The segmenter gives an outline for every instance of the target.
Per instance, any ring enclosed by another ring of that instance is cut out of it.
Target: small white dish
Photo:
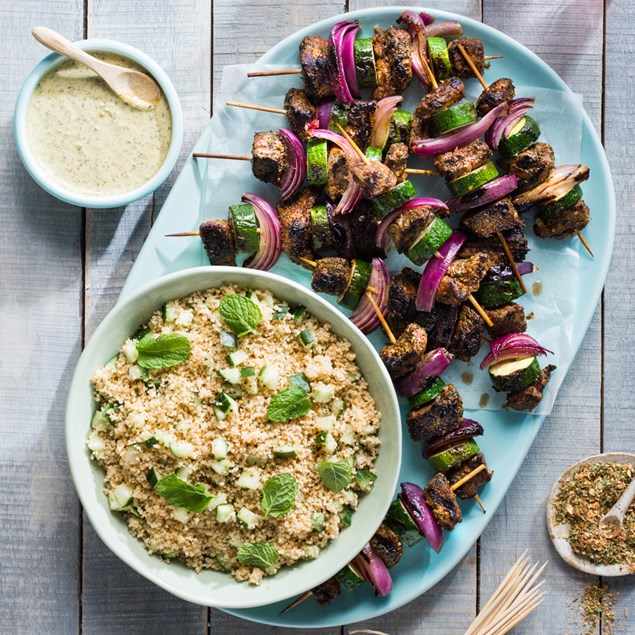
[[[606,453],[588,457],[574,464],[563,473],[555,483],[550,495],[547,506],[547,523],[550,536],[555,549],[567,564],[586,573],[607,577],[614,577],[635,574],[635,565],[623,565],[619,564],[607,565],[595,564],[573,552],[568,540],[570,529],[569,524],[557,523],[554,501],[559,494],[562,483],[576,470],[582,466],[597,463],[622,463],[635,467],[635,455],[627,453]]]

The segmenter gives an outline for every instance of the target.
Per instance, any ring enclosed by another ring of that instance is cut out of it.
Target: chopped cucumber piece
[[[191,516],[191,514],[186,508],[182,507],[174,507],[172,510],[172,515],[174,519],[184,524],[188,522]]]
[[[376,82],[376,72],[374,51],[371,38],[356,38],[354,42],[354,59],[357,81],[359,88],[371,88],[375,86]]]
[[[306,314],[307,309],[303,306],[299,306],[292,308],[290,311],[294,319],[294,320],[298,322],[303,320]]]
[[[257,252],[260,246],[260,236],[258,230],[258,224],[253,205],[249,203],[238,203],[229,207],[229,218],[234,230],[236,251],[239,253],[246,253],[251,254]]]
[[[437,471],[443,473],[476,455],[479,451],[479,447],[473,439],[469,439],[459,443],[430,456],[428,460],[433,468]]]
[[[368,470],[364,469],[360,469],[356,471],[355,477],[357,484],[362,491],[367,492],[372,488],[373,484],[377,477],[377,475]]]
[[[219,460],[227,458],[229,449],[229,444],[225,439],[221,438],[217,438],[212,441],[211,448],[212,454],[215,459]]]
[[[438,396],[445,384],[445,382],[440,378],[435,378],[430,385],[426,387],[414,395],[408,398],[409,405],[411,409],[420,407],[430,402]]]
[[[317,427],[322,431],[331,431],[334,429],[336,422],[336,417],[333,415],[326,415],[328,416],[316,417],[316,423]]]
[[[262,385],[267,388],[271,390],[277,390],[279,384],[280,376],[279,369],[275,366],[263,366],[259,373],[258,377]]]
[[[325,139],[310,138],[307,144],[307,178],[309,185],[318,185],[316,186],[326,185],[328,178],[328,143]]]
[[[218,373],[224,380],[233,385],[240,383],[241,374],[240,373],[240,369],[236,368],[219,369]]]
[[[138,358],[138,353],[136,345],[136,342],[132,340],[128,340],[122,347],[121,351],[124,355],[127,361],[132,364],[136,362]]]
[[[186,441],[175,441],[170,444],[170,451],[175,457],[180,458],[184,458],[191,457],[194,453],[194,446],[190,443]]]
[[[421,265],[434,255],[438,250],[448,239],[452,233],[451,227],[440,218],[435,217],[422,233],[416,238],[414,243],[409,247],[406,254],[411,261],[417,265]]]
[[[260,481],[261,469],[255,467],[244,468],[236,482],[236,486],[244,489],[257,490],[260,486]]]
[[[340,520],[343,525],[347,527],[351,526],[353,517],[354,511],[350,506],[346,506],[340,515]]]
[[[237,523],[250,530],[255,528],[259,523],[261,517],[244,507],[239,510],[236,516]]]
[[[254,377],[255,377],[255,368],[253,367],[244,367],[240,369],[240,374],[241,378]]]
[[[214,472],[220,475],[226,475],[229,471],[229,463],[227,459],[221,459],[221,460],[210,462],[210,466]]]
[[[498,171],[494,163],[489,162],[468,173],[447,183],[448,187],[456,197],[461,197],[479,188],[490,181],[498,177]]]
[[[437,136],[453,131],[477,121],[477,113],[473,102],[468,101],[462,103],[456,104],[444,110],[434,113],[431,118],[433,134]]]
[[[91,425],[92,429],[97,430],[105,430],[110,424],[110,422],[105,415],[104,417],[103,408],[95,411],[91,420]]]
[[[112,369],[116,367],[118,361],[119,355],[118,353],[114,355],[105,363],[104,368],[108,369]]]
[[[334,437],[331,432],[327,432],[325,441],[323,447],[324,451],[328,454],[334,454],[337,449],[337,443]]]
[[[366,261],[357,259],[353,259],[351,263],[351,271],[346,289],[340,295],[337,300],[338,304],[350,309],[355,309],[358,305],[360,300],[368,285],[372,271],[372,264]]]
[[[228,414],[230,410],[237,412],[238,408],[236,401],[225,392],[221,392],[218,396],[214,402],[215,409],[217,409],[221,412],[226,415]]]
[[[273,449],[273,453],[276,458],[285,459],[293,458],[297,458],[297,453],[295,449],[292,445],[286,444]]]
[[[221,492],[214,496],[214,497],[207,507],[208,510],[213,511],[219,506],[227,503],[227,495],[225,492]]]
[[[450,77],[451,69],[451,64],[446,40],[442,37],[433,37],[435,36],[427,38],[428,47],[433,71],[437,79],[443,80]]]
[[[387,214],[408,201],[416,197],[417,193],[415,188],[408,179],[398,184],[387,192],[370,200],[374,208],[378,213],[380,218],[384,218]]]
[[[229,364],[233,367],[237,366],[245,362],[248,358],[247,353],[243,350],[237,350],[227,355],[227,360]]]
[[[237,348],[238,344],[236,335],[232,333],[224,331],[220,331],[220,341],[222,346],[226,348]]]
[[[176,303],[173,301],[169,301],[163,305],[162,313],[163,321],[166,322],[171,322],[175,320],[178,312]]]
[[[334,397],[330,405],[331,411],[336,417],[338,419],[340,418],[344,411],[346,407],[345,403],[342,399],[338,397]]]
[[[319,403],[327,403],[331,401],[334,397],[335,389],[333,385],[328,384],[318,381],[313,384],[313,388],[311,394],[311,398],[314,402]]]
[[[184,481],[188,482],[191,476],[194,471],[194,465],[188,465],[178,468],[175,472],[178,477]]]
[[[129,378],[133,381],[139,380],[143,378],[144,376],[143,370],[139,366],[135,364],[130,367],[128,373]]]
[[[226,523],[235,519],[236,517],[235,511],[233,505],[229,504],[219,504],[216,508],[215,518],[217,522],[222,523]]]
[[[316,445],[320,446],[324,446],[327,436],[330,433],[326,430],[323,430],[317,434],[315,438],[315,441]]]
[[[323,512],[319,512],[314,514],[312,518],[311,523],[313,530],[317,532],[322,532],[325,528],[325,516]]]
[[[489,368],[489,373],[492,384],[497,391],[512,392],[516,392],[525,389],[539,377],[541,370],[537,357],[530,357],[521,359],[501,361]]]
[[[130,339],[137,341],[139,341],[142,339],[146,336],[152,334],[152,329],[148,328],[142,326],[132,335]]]
[[[298,338],[303,348],[307,349],[311,348],[315,346],[317,342],[317,338],[311,329],[305,328],[298,334]]]
[[[284,320],[286,316],[289,312],[289,307],[285,305],[281,305],[273,314],[272,318],[275,322],[276,321]]]
[[[499,151],[506,156],[513,156],[522,152],[538,140],[541,133],[539,125],[534,119],[529,116],[524,116],[510,132],[508,136],[501,139],[499,145]]]
[[[116,511],[130,511],[133,501],[133,493],[131,488],[123,483],[116,487],[113,491],[108,494],[109,504],[111,510]]]
[[[520,297],[524,294],[519,282],[515,279],[511,280],[503,280],[496,283],[482,285],[479,289],[475,296],[482,306],[487,309],[496,307],[507,304]]]
[[[301,388],[308,393],[311,388],[309,383],[304,373],[297,373],[289,377],[289,382],[291,386],[297,386]]]

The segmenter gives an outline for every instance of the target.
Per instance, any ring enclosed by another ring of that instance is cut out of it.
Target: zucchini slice
[[[421,265],[434,255],[438,250],[448,239],[452,233],[451,227],[440,218],[435,217],[422,233],[416,238],[414,243],[409,247],[406,253],[407,257],[416,265]]]
[[[333,247],[333,238],[327,209],[325,205],[315,205],[311,210],[311,226],[312,246],[315,251],[326,250]]]
[[[377,161],[381,162],[383,157],[383,149],[378,147],[368,146],[366,150],[365,155],[369,160],[373,161]]]
[[[355,309],[367,287],[369,282],[372,270],[372,266],[369,262],[353,258],[352,263],[351,272],[347,286],[343,293],[338,298],[337,303],[349,309]]]
[[[529,116],[525,116],[510,132],[508,136],[501,139],[499,145],[500,153],[506,156],[513,156],[525,150],[531,145],[537,141],[541,133],[538,123],[534,119]]]
[[[453,131],[477,121],[477,113],[473,102],[468,101],[454,105],[444,110],[434,113],[431,118],[433,133],[436,136]]]
[[[389,526],[399,537],[403,545],[407,546],[411,546],[425,539],[399,497],[391,505],[385,519],[385,521]]]
[[[429,461],[432,467],[437,471],[443,473],[474,456],[480,451],[478,446],[473,439],[468,439],[430,456]]]
[[[451,63],[449,57],[447,42],[444,37],[428,37],[427,39],[428,47],[433,69],[437,78],[443,80],[449,78],[451,71]]]
[[[550,203],[541,207],[538,216],[543,219],[547,219],[577,204],[582,199],[582,190],[579,185],[576,185],[561,197]]]
[[[328,178],[328,144],[326,140],[313,138],[307,142],[307,178],[309,185],[326,185]]]
[[[258,252],[260,243],[260,237],[258,231],[258,225],[254,209],[252,205],[248,203],[239,203],[229,207],[230,222],[233,226],[234,230],[236,251],[250,254]]]
[[[441,378],[435,378],[430,385],[414,395],[408,398],[410,408],[413,409],[420,407],[430,402],[435,399],[446,384]]]
[[[388,213],[410,200],[416,197],[417,193],[415,188],[409,180],[405,180],[394,187],[387,192],[370,200],[374,208],[378,213],[380,218],[384,218]]]
[[[365,580],[356,565],[352,563],[349,563],[341,570],[336,574],[335,578],[343,589],[347,591],[352,591],[365,583]]]
[[[490,284],[482,285],[475,295],[477,299],[484,308],[494,308],[511,302],[524,294],[518,280],[514,279],[512,280],[506,280]]]
[[[394,143],[401,142],[409,146],[411,126],[411,113],[408,111],[402,110],[398,110],[393,113],[390,123],[388,139],[385,148],[387,149]]]
[[[493,162],[489,162],[484,165],[460,177],[449,182],[448,187],[456,197],[461,197],[479,188],[488,182],[498,177],[498,172],[496,167]]]
[[[541,371],[539,363],[536,357],[529,357],[515,360],[505,360],[493,365],[489,369],[489,373],[492,384],[497,391],[514,392],[525,389],[537,379]]]
[[[374,52],[371,38],[357,38],[354,43],[354,60],[358,85],[361,88],[370,88],[375,86],[376,82],[376,72]]]

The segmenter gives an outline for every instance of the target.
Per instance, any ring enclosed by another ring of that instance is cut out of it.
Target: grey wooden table
[[[315,21],[344,11],[385,3],[361,0],[153,0],[0,0],[0,318],[2,346],[0,369],[0,633],[255,633],[255,625],[175,599],[130,570],[104,547],[84,517],[69,476],[63,441],[63,413],[69,381],[83,345],[113,303],[177,172],[154,194],[127,208],[108,211],[74,209],[50,197],[30,180],[19,161],[12,139],[12,109],[20,84],[44,51],[28,35],[33,24],[49,25],[73,39],[105,37],[126,41],[153,56],[172,78],[183,102],[186,132],[181,160],[186,156],[208,118],[224,64],[253,61],[284,36]],[[400,610],[363,626],[393,634],[452,635],[463,631],[518,554],[528,547],[532,558],[549,561],[546,603],[516,630],[521,633],[581,633],[575,601],[594,579],[565,567],[551,548],[544,526],[545,501],[555,477],[575,460],[604,450],[635,450],[634,408],[635,328],[632,321],[635,298],[632,204],[635,180],[633,106],[635,95],[635,17],[629,0],[579,0],[575,2],[484,0],[433,0],[424,6],[447,9],[484,21],[524,43],[550,64],[584,100],[585,106],[607,149],[618,195],[618,221],[615,253],[605,292],[584,343],[547,421],[499,511],[469,555],[437,587]],[[635,582],[626,580],[610,583],[620,594],[617,607],[620,633],[635,633],[635,616],[627,619],[622,609],[635,606]],[[287,630],[261,627],[260,634]],[[329,635],[349,630],[345,628],[327,630]]]

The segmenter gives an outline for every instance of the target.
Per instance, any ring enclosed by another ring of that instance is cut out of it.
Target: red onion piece
[[[273,207],[264,198],[252,193],[246,193],[242,196],[242,200],[251,204],[254,208],[255,213],[259,225],[260,235],[260,247],[257,253],[244,263],[245,267],[266,271],[273,267],[279,258],[282,252],[281,227],[278,217]]]
[[[423,450],[423,457],[427,459],[432,455],[444,449],[448,446],[469,439],[473,437],[482,435],[484,431],[481,425],[477,422],[473,420],[464,418],[462,424],[455,430],[443,436],[431,439]]]
[[[324,129],[328,129],[332,113],[333,101],[325,101],[317,104],[317,111],[319,123],[319,128]]]
[[[345,154],[350,166],[356,165],[362,161],[350,142],[343,136],[326,129],[312,130],[311,135],[316,138],[325,139],[337,145]]]
[[[356,73],[352,51],[350,58],[344,51],[345,48],[348,52],[348,46],[345,46],[346,39],[346,35],[352,32],[354,36],[360,28],[359,24],[347,21],[343,21],[334,25],[330,33],[328,42],[329,52],[329,58],[335,60],[336,66],[336,72],[334,80],[334,88],[335,96],[343,103],[350,105],[354,105],[354,99],[347,81],[347,73]],[[347,68],[352,63],[352,68]]]
[[[400,484],[402,492],[398,495],[404,505],[422,534],[426,537],[432,547],[437,553],[440,552],[444,542],[443,532],[431,509],[425,501],[423,490],[418,485],[411,483],[405,482]]]
[[[345,74],[345,78],[351,93],[354,98],[359,98],[360,96],[354,54],[354,44],[359,25],[357,29],[349,30],[344,36],[342,47],[342,60]]]
[[[387,596],[391,591],[393,586],[393,582],[388,569],[385,564],[381,559],[372,549],[368,543],[363,549],[361,553],[357,555],[353,561],[366,581],[370,583],[373,588],[376,595],[383,597]]]
[[[545,181],[537,186],[521,194],[514,198],[513,202],[521,211],[533,205],[539,204],[543,205],[549,202],[556,200],[565,194],[577,184],[589,178],[589,168],[579,164],[577,165],[564,165],[556,167]]]
[[[490,352],[483,360],[480,365],[480,369],[485,369],[501,361],[512,359],[520,359],[532,356],[546,355],[553,352],[543,347],[532,337],[524,333],[512,333],[495,339],[490,344]]]
[[[513,192],[518,186],[518,180],[515,174],[507,174],[499,177],[487,183],[471,193],[459,198],[454,198],[448,201],[447,205],[450,210],[455,213],[466,211],[480,207],[496,201]]]
[[[419,16],[426,27],[430,25],[434,22],[435,22],[435,18],[431,15],[425,12],[421,12],[420,11]]]
[[[519,98],[508,102],[509,110],[508,114],[497,119],[488,130],[485,136],[485,140],[490,147],[495,150],[498,148],[500,141],[503,136],[509,134],[509,130],[525,115],[532,106],[535,101],[533,98]],[[513,122],[513,126],[509,127],[509,122]],[[519,113],[522,113],[519,117]]]
[[[426,22],[426,35],[430,37],[442,37],[446,38],[453,37],[460,37],[463,33],[462,25],[459,22],[451,20],[440,20],[428,25]],[[422,12],[421,16],[424,16]]]
[[[335,205],[327,201],[326,206],[329,219],[338,256],[348,259],[356,258],[356,253],[351,229],[347,215],[335,215]]]
[[[515,279],[515,274],[510,265],[497,265],[489,269],[481,284],[491,284],[506,280],[510,280]],[[516,262],[516,267],[520,275],[524,275],[531,274],[534,270],[534,264],[528,261]]]
[[[376,108],[373,118],[373,126],[369,146],[383,149],[385,147],[389,134],[391,118],[393,114],[397,109],[398,104],[402,101],[403,96],[390,96],[377,101]]]
[[[307,165],[305,149],[301,142],[293,132],[281,127],[280,132],[287,146],[289,161],[289,165],[283,176],[281,186],[281,200],[283,201],[288,199],[295,195],[301,188],[306,177]]]
[[[465,234],[459,231],[454,231],[450,237],[441,247],[437,252],[442,258],[434,257],[430,258],[423,272],[419,283],[415,305],[417,310],[429,312],[432,308],[434,304],[436,292],[441,280],[467,238]]]
[[[444,202],[433,198],[415,198],[405,203],[388,214],[380,223],[376,231],[375,242],[376,246],[386,252],[388,247],[388,229],[394,220],[403,213],[413,208],[421,206],[430,206],[448,212],[448,208]],[[437,214],[440,216],[446,215],[444,214]]]
[[[374,299],[383,316],[387,312],[390,277],[388,268],[384,260],[377,258],[372,258],[372,270],[368,285],[375,288]],[[350,319],[363,333],[368,334],[377,329],[380,323],[379,319],[368,297],[364,294]]]
[[[363,195],[362,191],[358,184],[356,183],[351,175],[347,188],[342,196],[335,209],[333,214],[340,215],[345,215],[350,213],[354,209],[361,199]]]
[[[422,17],[424,14],[418,15],[415,11],[407,10],[400,15],[396,22],[406,24],[409,33],[411,37],[411,61],[413,72],[419,81],[423,91],[427,93],[431,88],[430,78],[425,68],[422,58],[427,59],[427,50],[426,27]]]
[[[431,158],[443,153],[448,152],[471,143],[484,134],[497,118],[502,114],[507,112],[508,107],[507,103],[501,103],[493,109],[478,121],[462,128],[456,132],[432,139],[415,140],[411,145],[411,149],[417,156]]]
[[[409,397],[420,391],[427,380],[440,376],[447,368],[453,359],[453,355],[448,352],[445,348],[438,348],[425,355],[423,363],[418,366],[413,372],[395,382],[395,388],[397,393],[401,396]]]

